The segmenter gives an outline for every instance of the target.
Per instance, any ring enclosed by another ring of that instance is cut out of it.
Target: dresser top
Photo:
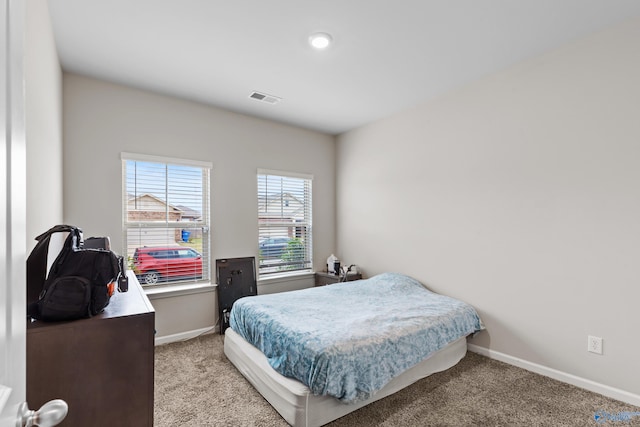
[[[127,276],[129,280],[129,287],[128,292],[122,293],[116,291],[110,299],[109,305],[105,308],[103,312],[90,318],[70,321],[52,322],[47,322],[39,320],[27,319],[27,330],[45,328],[54,325],[59,326],[63,324],[67,324],[71,325],[80,322],[91,322],[100,319],[107,319],[138,315],[154,312],[154,309],[135,275],[132,271],[128,271]]]

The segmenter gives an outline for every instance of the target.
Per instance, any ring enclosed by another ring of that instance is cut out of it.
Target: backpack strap
[[[82,241],[82,230],[76,226],[68,225],[56,225],[45,232],[36,237],[35,240],[40,241],[51,236],[51,234],[59,232],[70,232],[70,233],[80,237],[80,244]]]

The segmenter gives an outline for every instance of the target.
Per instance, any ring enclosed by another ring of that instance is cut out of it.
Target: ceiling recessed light
[[[321,33],[316,33],[312,34],[309,38],[309,42],[312,47],[318,50],[323,50],[330,46],[332,39],[331,35],[325,33],[319,32]]]

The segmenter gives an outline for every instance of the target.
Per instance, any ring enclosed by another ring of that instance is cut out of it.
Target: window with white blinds
[[[123,233],[124,251],[127,255],[128,268],[134,271],[142,284],[147,286],[163,284],[209,282],[211,277],[210,244],[210,163],[127,153],[122,153],[123,193]]]
[[[259,240],[259,272],[261,276],[277,273],[284,273],[312,269],[312,176],[264,170],[258,170],[257,181]]]

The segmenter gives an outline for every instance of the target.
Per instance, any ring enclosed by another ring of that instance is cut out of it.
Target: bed
[[[484,328],[474,308],[461,301],[431,292],[417,281],[405,275],[385,273],[368,279],[297,291],[243,298],[235,302],[230,315],[230,328],[226,330],[224,350],[228,358],[290,425],[297,426],[320,426],[395,392],[433,373],[445,370],[457,364],[466,354],[466,337]]]

